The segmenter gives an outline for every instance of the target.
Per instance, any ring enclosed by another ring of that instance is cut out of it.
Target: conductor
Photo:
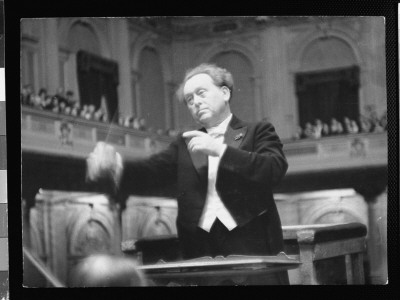
[[[283,239],[280,219],[273,196],[272,190],[282,179],[287,171],[288,165],[282,150],[282,144],[272,124],[265,122],[244,122],[231,113],[230,105],[233,93],[233,79],[230,72],[213,64],[201,64],[187,72],[177,92],[179,101],[185,104],[195,121],[202,127],[198,130],[184,132],[163,151],[143,160],[123,162],[122,158],[111,145],[99,141],[87,160],[87,174],[90,182],[110,181],[117,192],[122,191],[132,194],[146,191],[149,195],[154,188],[168,185],[176,187],[176,196],[178,204],[177,230],[185,259],[205,256],[250,255],[275,255],[283,250]],[[289,284],[287,271],[262,276],[248,276],[244,285]]]

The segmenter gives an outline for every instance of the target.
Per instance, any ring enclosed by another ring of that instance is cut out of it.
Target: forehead
[[[190,93],[197,89],[197,88],[215,86],[215,85],[211,77],[207,74],[202,73],[200,74],[195,75],[187,80],[184,86],[183,90],[184,94]]]

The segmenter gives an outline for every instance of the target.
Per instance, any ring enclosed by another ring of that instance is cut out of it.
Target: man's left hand
[[[220,156],[227,145],[218,143],[215,139],[208,135],[208,134],[201,131],[189,131],[182,134],[183,138],[190,140],[187,144],[189,151],[195,152],[199,152],[211,156]]]

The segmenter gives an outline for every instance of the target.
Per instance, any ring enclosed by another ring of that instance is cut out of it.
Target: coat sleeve
[[[228,146],[226,150],[221,158],[219,166],[219,172],[227,172],[241,178],[245,181],[249,181],[257,185],[266,185],[273,187],[279,183],[286,173],[288,164],[283,152],[283,146],[272,124],[265,122],[256,124],[254,131],[247,134],[253,134],[253,140],[252,151],[248,151]]]
[[[160,189],[173,187],[176,183],[177,177],[177,141],[173,141],[168,147],[168,148],[146,159],[125,162],[120,184],[118,190],[124,194],[134,194],[157,195]]]

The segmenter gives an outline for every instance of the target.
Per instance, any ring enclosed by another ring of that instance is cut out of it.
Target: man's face
[[[197,74],[186,81],[183,91],[185,102],[194,120],[204,126],[209,127],[215,126],[224,120],[229,112],[229,104],[230,92],[227,87],[220,87],[215,85],[211,77],[207,74]]]

